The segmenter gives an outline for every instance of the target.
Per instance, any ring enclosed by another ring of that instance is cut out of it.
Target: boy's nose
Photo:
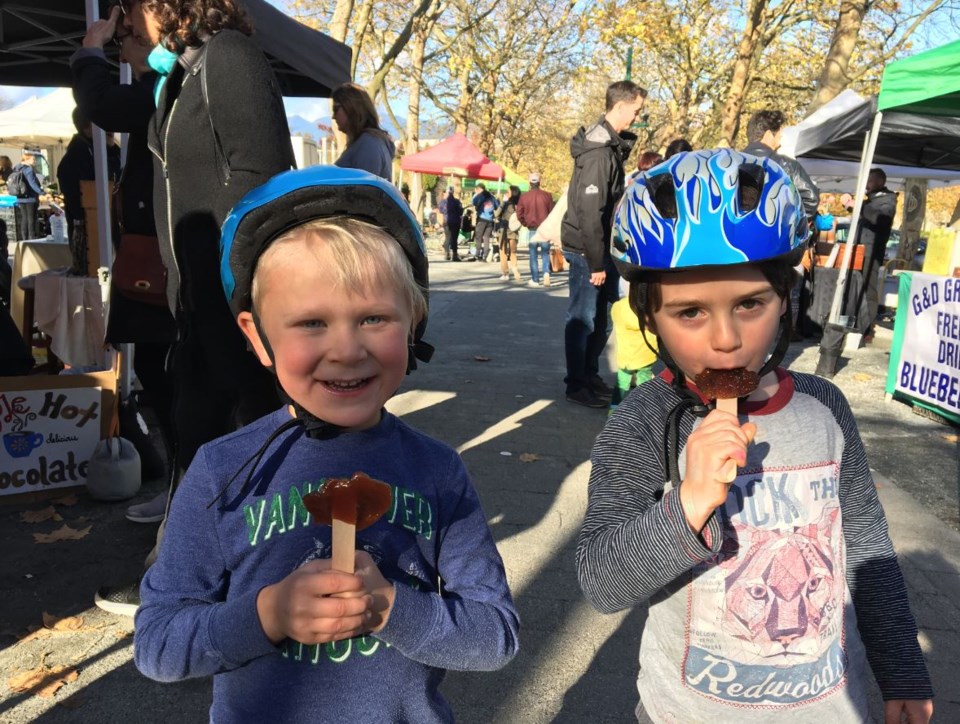
[[[330,345],[327,354],[329,360],[343,363],[353,363],[362,359],[366,356],[366,350],[356,329],[343,327],[333,331],[329,338]]]
[[[711,345],[715,350],[725,352],[733,351],[737,349],[741,346],[740,334],[734,321],[729,318],[720,318],[715,320],[711,330]]]

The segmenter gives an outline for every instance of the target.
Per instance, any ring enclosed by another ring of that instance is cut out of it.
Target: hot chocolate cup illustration
[[[29,431],[21,431],[19,432],[11,432],[3,434],[3,442],[6,449],[11,456],[15,458],[28,457],[32,451],[43,443],[44,437],[42,434]]]

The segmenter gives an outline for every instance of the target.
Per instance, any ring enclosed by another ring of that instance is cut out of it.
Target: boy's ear
[[[245,311],[239,314],[237,318],[237,322],[242,332],[249,342],[254,352],[263,366],[268,367],[272,367],[273,363],[260,336],[258,329],[251,312]]]
[[[789,311],[790,306],[789,294],[781,299],[781,304],[779,316],[781,317]]]

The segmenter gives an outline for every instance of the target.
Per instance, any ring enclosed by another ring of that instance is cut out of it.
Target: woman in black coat
[[[114,10],[113,22],[93,25],[83,41],[83,47],[71,57],[74,95],[79,112],[105,131],[128,133],[126,158],[114,203],[122,212],[123,231],[148,236],[156,236],[153,200],[153,159],[147,145],[147,128],[154,111],[153,90],[157,77],[145,63],[150,48],[135,42],[132,36],[121,32],[114,36],[118,11]],[[167,306],[158,306],[126,298],[112,286],[106,340],[111,343],[133,343],[135,347],[133,367],[144,391],[145,401],[155,410],[167,449],[173,446],[172,407],[172,390],[165,368],[166,357],[175,338],[174,318]],[[130,85],[117,85],[103,47],[114,37],[118,39],[122,56],[132,67],[136,80]],[[114,242],[119,245],[119,235],[114,235]]]
[[[219,276],[219,239],[221,226],[231,208],[248,191],[295,164],[280,90],[264,55],[248,36],[252,30],[244,14],[233,0],[146,0],[125,4],[123,26],[138,40],[155,46],[149,61],[160,76],[154,94],[156,109],[148,129],[148,145],[154,156],[155,182],[154,206],[161,249],[168,271],[168,301],[176,316],[178,335],[170,365],[174,383],[175,464],[181,474],[186,469],[199,446],[280,407],[273,376],[250,353],[227,304]]]

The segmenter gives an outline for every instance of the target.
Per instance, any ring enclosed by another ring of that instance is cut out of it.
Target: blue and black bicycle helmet
[[[707,266],[722,266],[765,261],[785,257],[798,264],[809,229],[799,193],[787,173],[771,159],[752,156],[730,149],[715,149],[679,154],[641,175],[627,190],[616,212],[613,226],[611,252],[620,273],[629,281],[641,279],[645,271],[665,272]]]
[[[257,262],[268,246],[287,230],[314,220],[341,216],[355,218],[383,228],[397,241],[411,265],[415,280],[426,294],[428,287],[428,265],[422,232],[407,204],[394,185],[377,176],[360,170],[330,166],[315,166],[304,169],[284,172],[246,194],[232,209],[222,228],[220,247],[220,271],[223,287],[234,316],[252,308],[251,285]],[[427,323],[424,319],[416,336],[418,342]]]
[[[411,266],[414,278],[427,298],[428,288],[428,264],[422,232],[406,202],[394,186],[380,177],[358,170],[333,166],[315,166],[281,173],[247,193],[232,209],[222,228],[220,246],[220,275],[225,294],[234,317],[244,311],[252,311],[263,343],[272,358],[272,351],[253,309],[251,291],[253,278],[258,260],[271,243],[287,231],[308,222],[324,218],[351,217],[382,228],[399,244]],[[241,468],[254,461],[239,496],[244,494],[261,459],[274,439],[295,425],[302,425],[309,436],[330,437],[339,433],[340,429],[315,417],[283,393],[295,410],[297,417],[273,433],[261,449]],[[417,359],[428,362],[434,349],[421,340],[427,323],[426,316],[415,329],[410,348],[409,370],[415,368]]]

